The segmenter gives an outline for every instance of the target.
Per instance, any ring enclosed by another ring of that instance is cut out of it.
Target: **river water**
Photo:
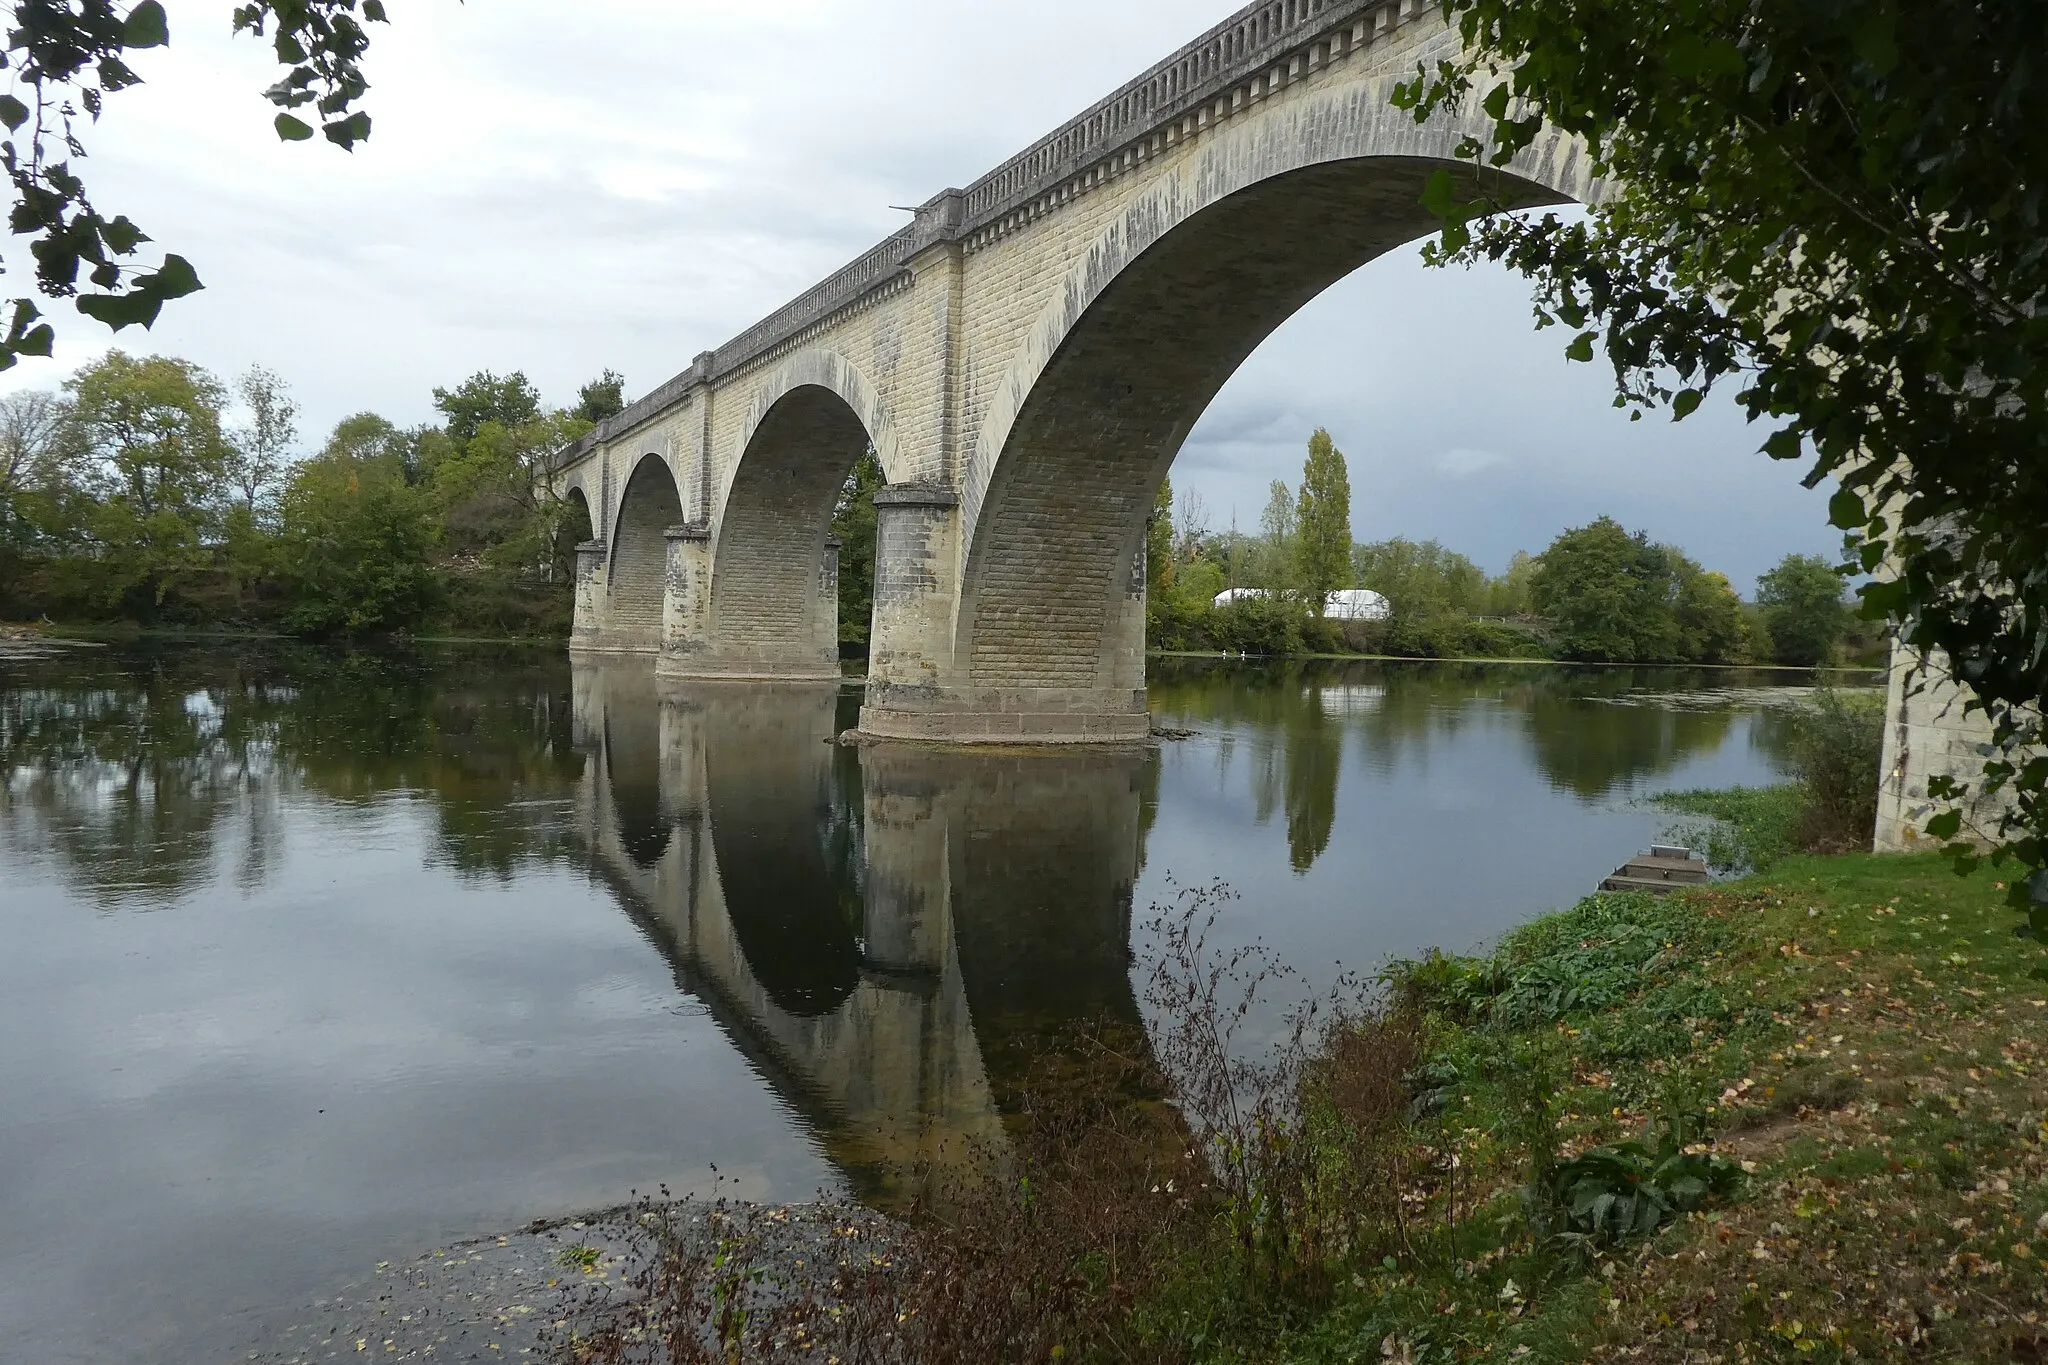
[[[574,666],[554,656],[475,649],[378,656],[219,646],[92,651],[0,667],[0,1359],[209,1361],[253,1323],[381,1260],[669,1188],[786,1200],[825,1190],[884,1202],[931,1143],[998,1128],[1028,1041],[1061,1021],[1104,1016],[1142,1023],[1147,924],[1189,887],[1228,882],[1216,942],[1263,941],[1303,972],[1302,991],[1428,946],[1471,949],[1538,911],[1573,901],[1669,823],[1639,799],[1658,790],[1774,781],[1786,722],[1777,678],[1515,666],[1159,661],[1151,690],[1155,725],[1191,734],[1123,753],[969,752],[834,744],[858,713],[858,688],[658,687],[647,665]]]

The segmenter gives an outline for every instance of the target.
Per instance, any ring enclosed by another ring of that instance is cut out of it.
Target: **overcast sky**
[[[275,77],[265,46],[228,37],[230,0],[170,0],[173,47],[137,56],[145,86],[117,95],[90,139],[89,183],[102,212],[124,212],[196,266],[208,290],[172,305],[152,333],[124,333],[123,348],[183,355],[228,377],[259,361],[286,376],[304,409],[302,438],[313,447],[339,417],[369,408],[405,425],[432,418],[430,390],[480,369],[525,371],[554,403],[609,365],[643,394],[908,221],[892,208],[967,183],[1232,11],[1227,0],[980,0],[968,6],[931,0],[469,0],[392,0],[370,57],[375,136],[351,155],[321,144],[279,145],[259,91]],[[1605,369],[1564,362],[1560,333],[1531,331],[1527,285],[1503,272],[1430,272],[1409,248],[1371,264],[1327,292],[1275,334],[1220,394],[1174,467],[1176,489],[1201,494],[1213,525],[1256,529],[1270,479],[1298,480],[1308,432],[1327,425],[1350,460],[1356,536],[1436,538],[1498,571],[1516,549],[1540,550],[1559,529],[1607,513],[1681,546],[1749,592],[1755,575],[1789,551],[1834,552],[1822,496],[1755,452],[1761,439],[1725,404],[1678,425],[1615,413]],[[50,386],[110,344],[105,330],[61,307],[58,358],[24,363],[0,387]]]

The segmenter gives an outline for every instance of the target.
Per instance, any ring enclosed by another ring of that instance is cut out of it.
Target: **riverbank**
[[[0,662],[23,661],[55,657],[70,650],[97,647],[90,642],[78,641],[47,633],[38,627],[0,623]]]
[[[712,1258],[743,1227],[762,1262],[774,1264],[780,1277],[821,1290],[835,1273],[887,1250],[894,1225],[869,1211],[836,1204],[760,1205],[688,1200],[627,1206],[437,1248],[404,1260],[380,1262],[293,1312],[264,1316],[241,1347],[221,1353],[221,1359],[245,1359],[265,1365],[304,1365],[360,1358],[454,1362],[577,1359],[576,1337],[594,1322],[641,1300],[653,1244],[646,1230],[658,1224],[678,1251]]]
[[[2040,954],[2015,938],[2002,887],[1988,874],[1961,881],[1936,857],[1791,857],[1764,875],[1661,901],[1597,897],[1515,933],[1490,960],[1432,959],[1400,977],[1430,1036],[1425,1069],[1443,1106],[1413,1136],[1455,1152],[1470,1195],[1454,1229],[1443,1192],[1423,1189],[1413,1254],[1360,1270],[1343,1294],[1292,1332],[1288,1360],[1762,1361],[2043,1359],[2048,1350],[2048,1074],[2042,1070],[2048,989],[2031,975]],[[1700,1197],[1657,1161],[1676,1117],[1687,1149],[1740,1169],[1725,1197]],[[1649,1221],[1637,1235],[1613,1235],[1622,1209]],[[1647,1137],[1647,1153],[1614,1145]]]

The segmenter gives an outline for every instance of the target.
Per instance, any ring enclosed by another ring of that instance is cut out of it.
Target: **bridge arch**
[[[674,473],[661,455],[650,453],[639,458],[623,490],[609,536],[609,571],[607,577],[611,631],[619,649],[641,652],[658,651],[663,633],[667,571],[666,530],[683,520],[682,504]]]
[[[1420,203],[1427,178],[1446,165],[1476,175],[1452,150],[1478,125],[1446,117],[1421,125],[1390,105],[1383,80],[1312,97],[1289,111],[1226,132],[1131,204],[1074,264],[1037,319],[980,423],[961,486],[964,550],[952,654],[960,683],[967,689],[1122,695],[1134,726],[1143,724],[1144,635],[1142,537],[1156,490],[1189,432],[1226,380],[1271,332],[1338,279],[1438,225]],[[1522,206],[1586,199],[1594,192],[1578,145],[1554,135],[1501,172],[1486,172],[1491,193]]]
[[[754,396],[711,533],[707,648],[678,674],[837,679],[838,602],[836,549],[828,541],[839,492],[855,463],[871,446],[887,472],[902,465],[894,424],[884,403],[856,366],[836,353],[815,349],[802,352],[780,366]]]

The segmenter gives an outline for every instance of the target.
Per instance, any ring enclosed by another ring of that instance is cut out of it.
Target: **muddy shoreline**
[[[48,636],[36,628],[0,624],[0,663],[47,659],[78,651],[105,648],[103,644]]]
[[[217,1334],[220,1348],[190,1359],[284,1365],[359,1359],[470,1362],[561,1359],[570,1328],[604,1303],[632,1300],[636,1293],[630,1282],[656,1244],[651,1229],[665,1214],[669,1225],[710,1245],[739,1225],[759,1243],[752,1261],[787,1282],[824,1284],[849,1251],[888,1244],[898,1226],[869,1210],[833,1203],[761,1205],[684,1201],[658,1206],[643,1204],[532,1226],[374,1265],[302,1307],[245,1317],[234,1331]]]

